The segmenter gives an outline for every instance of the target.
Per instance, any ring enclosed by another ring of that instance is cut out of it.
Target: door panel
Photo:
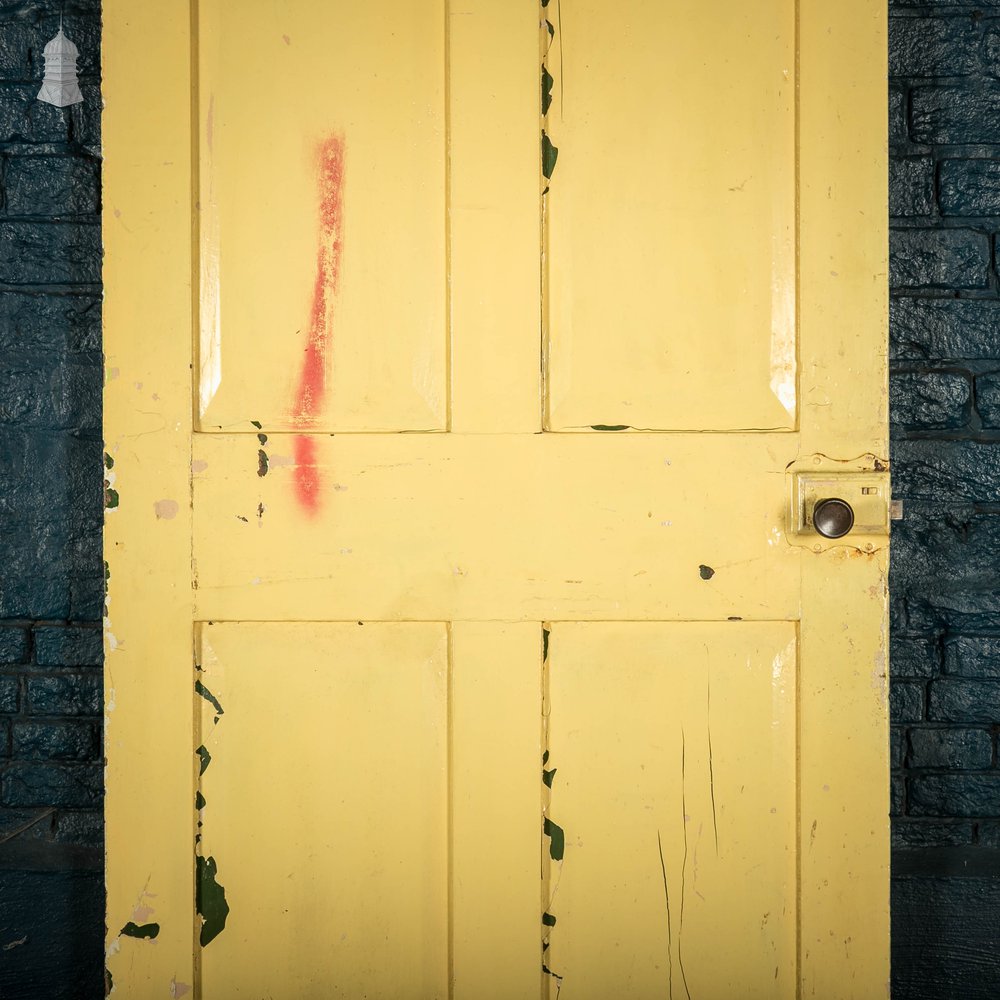
[[[251,0],[235,14],[218,0],[143,5],[105,2],[107,438],[110,510],[107,521],[108,970],[117,996],[336,996],[527,998],[709,996],[857,998],[882,995],[887,977],[886,532],[823,542],[794,500],[801,475],[872,477],[871,505],[886,500],[884,4],[779,0],[704,10],[686,0],[614,10],[589,0],[423,0],[354,9],[307,0]]]
[[[547,966],[566,995],[597,1000],[611,996],[796,997],[796,637],[793,623],[641,623],[553,623],[548,645],[546,747],[553,776],[546,815],[558,830],[547,843]]]
[[[445,215],[445,20],[443,0],[421,0],[395,8],[390,28],[384,6],[369,4],[325,4],[304,0],[258,4],[235,15],[223,0],[203,0],[197,4],[200,309],[199,400],[200,430],[245,429],[255,420],[274,428],[303,426],[324,430],[441,429],[445,421],[446,296]],[[262,357],[276,359],[268,379],[258,377]]]
[[[267,625],[246,623],[200,626],[199,705],[201,761],[199,812],[200,854],[213,873],[200,879],[201,991],[206,1000],[237,996],[332,997],[448,996],[448,655],[446,626],[435,623]],[[228,912],[223,917],[210,898],[215,884],[223,885]]]
[[[352,622],[348,623],[201,624],[198,629],[198,834],[203,864],[198,930],[203,946],[200,975],[202,996],[375,997],[446,997],[450,964],[460,991],[498,998],[528,995],[539,988],[538,865],[542,628],[533,624]],[[222,886],[224,906],[208,898]]]
[[[707,5],[694,0],[671,3],[669,17],[658,0],[630,4],[628,10],[591,0],[565,4],[550,55],[555,83],[545,128],[559,151],[548,197],[549,429],[618,425],[655,429],[787,429],[796,426],[795,93],[795,5],[791,0]]]

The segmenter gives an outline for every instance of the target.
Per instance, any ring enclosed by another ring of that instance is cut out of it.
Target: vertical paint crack
[[[667,937],[668,977],[668,994],[669,1000],[673,1000],[673,969],[672,954],[673,950],[671,916],[668,882],[663,854],[660,830],[657,829],[657,840],[664,892],[667,923]]]
[[[716,855],[719,856],[719,843],[714,778],[714,763],[711,728],[711,674],[710,669],[707,676],[707,732],[708,762],[710,785],[710,793],[712,812],[714,839]]]
[[[686,740],[683,728],[681,734],[681,795],[683,842],[683,851],[681,875],[681,893],[677,947],[678,955],[678,962],[687,1000],[691,1000],[691,996],[684,966],[682,950],[682,942],[685,908],[686,880],[686,872],[688,857],[688,837],[687,830],[688,818],[686,806]]]

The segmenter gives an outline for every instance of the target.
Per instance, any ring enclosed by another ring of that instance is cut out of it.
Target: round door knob
[[[854,524],[854,513],[852,507],[844,500],[837,498],[830,498],[819,501],[815,506],[813,512],[813,523],[818,533],[827,538],[840,538],[849,533]]]

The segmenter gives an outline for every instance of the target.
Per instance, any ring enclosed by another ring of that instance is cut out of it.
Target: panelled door
[[[697,0],[387,0],[373,4],[312,0],[105,2],[108,890],[108,981],[121,997],[571,1000],[877,997],[887,991],[887,931],[885,215],[884,4],[866,0]]]

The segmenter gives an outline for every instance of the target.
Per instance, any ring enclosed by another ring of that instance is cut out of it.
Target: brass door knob
[[[840,538],[849,533],[854,524],[854,512],[849,503],[839,498],[829,498],[818,501],[813,510],[813,523],[817,532],[826,538]]]

